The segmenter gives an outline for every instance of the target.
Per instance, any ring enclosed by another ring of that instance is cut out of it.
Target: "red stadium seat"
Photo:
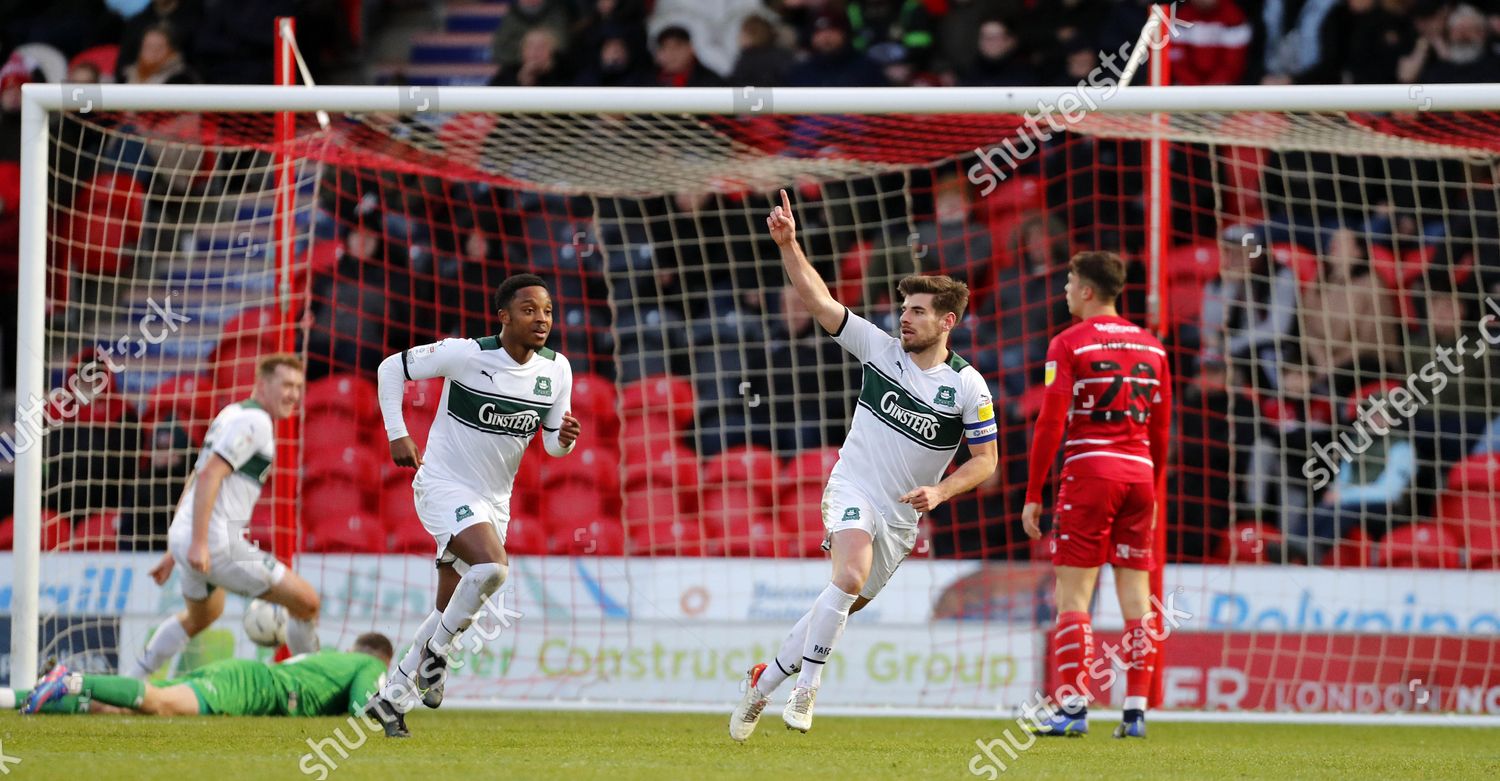
[[[679,445],[647,453],[634,453],[637,458],[628,461],[625,467],[625,483],[627,487],[647,484],[671,486],[685,493],[696,494],[699,482],[699,469],[696,455],[689,449]]]
[[[815,530],[821,533],[823,528],[821,504],[824,486],[812,483],[786,484],[778,494],[774,507],[777,523],[784,531],[793,532]]]
[[[1465,530],[1464,538],[1470,569],[1500,569],[1500,523],[1495,525],[1471,527]]]
[[[620,424],[620,414],[617,408],[618,400],[614,384],[595,375],[587,373],[579,373],[574,375],[571,397],[573,415],[578,418],[587,431],[587,435],[595,438],[600,442],[612,447],[619,434]]]
[[[277,350],[279,343],[279,316],[275,309],[270,307],[245,308],[230,319],[221,327],[220,338],[220,345],[235,344],[250,346],[264,353],[272,353]]]
[[[783,532],[778,525],[769,507],[759,504],[747,504],[742,497],[729,492],[707,490],[704,495],[701,517],[709,535],[709,555],[774,557]]]
[[[1218,242],[1210,240],[1176,247],[1168,251],[1166,258],[1167,278],[1172,279],[1181,279],[1186,285],[1190,279],[1200,287],[1219,275],[1221,260]]]
[[[1491,453],[1467,458],[1455,465],[1448,474],[1437,512],[1437,521],[1448,527],[1461,530],[1466,528],[1500,526],[1500,453]]]
[[[143,412],[143,421],[149,423],[170,416],[188,426],[195,433],[194,442],[201,442],[202,434],[218,411],[213,408],[213,397],[209,378],[202,375],[185,373],[168,378],[151,390],[146,400]]]
[[[625,418],[619,437],[627,453],[637,451],[649,453],[662,449],[676,446],[681,430],[668,413],[649,413]]]
[[[8,551],[13,549],[14,541],[14,516],[9,516],[0,521],[0,551]]]
[[[820,487],[826,483],[838,459],[838,447],[826,447],[806,450],[799,453],[786,464],[782,472],[782,484],[816,484]]]
[[[425,529],[415,508],[410,482],[403,483],[391,481],[381,494],[380,513],[386,540],[385,552],[431,555],[435,549],[434,539]]]
[[[1405,526],[1392,530],[1379,544],[1379,565],[1390,567],[1403,567],[1454,569],[1463,567],[1462,553],[1463,542],[1460,536],[1451,529],[1431,523],[1419,523]]]
[[[676,431],[686,430],[692,423],[695,415],[696,396],[691,380],[665,375],[659,375],[642,379],[624,386],[621,398],[621,413],[626,419],[654,413],[665,413],[672,421]]]
[[[825,533],[820,529],[806,529],[796,532],[783,531],[777,546],[777,554],[779,558],[800,559],[815,559],[827,557],[827,552],[822,549]]]
[[[1235,217],[1235,222],[1248,223],[1258,223],[1264,220],[1264,208],[1261,195],[1261,175],[1266,152],[1258,147],[1233,146],[1222,149],[1225,193],[1228,202],[1225,210]]]
[[[1294,243],[1281,243],[1272,245],[1271,250],[1273,257],[1282,265],[1293,270],[1303,287],[1316,282],[1319,276],[1319,269],[1320,261],[1318,255]]]
[[[253,391],[256,380],[257,367],[262,351],[256,344],[242,342],[221,342],[209,359],[213,369],[213,383],[214,389],[213,406],[216,411],[228,405],[248,398]]]
[[[1271,524],[1255,522],[1241,522],[1232,525],[1226,543],[1226,548],[1220,552],[1223,559],[1232,563],[1260,564],[1267,563],[1266,543],[1280,540],[1282,536],[1279,530]]]
[[[647,523],[631,527],[629,550],[632,555],[675,556],[703,556],[703,535],[699,524],[689,520],[674,520]]]
[[[547,519],[578,517],[588,518],[616,516],[619,503],[618,493],[610,494],[602,490],[600,486],[589,482],[569,481],[549,486],[542,494],[540,505],[540,516]]]
[[[41,550],[45,551],[66,548],[72,536],[72,525],[68,520],[54,511],[45,508],[41,511],[42,517]],[[0,522],[0,550],[12,550],[14,542],[14,515]]]
[[[361,491],[378,492],[381,488],[381,455],[356,443],[350,444],[328,443],[315,439],[309,439],[303,454],[306,473],[304,480],[305,489],[324,482],[344,482]]]
[[[773,452],[766,448],[753,445],[743,445],[730,448],[707,461],[703,469],[703,482],[704,486],[727,485],[748,485],[768,495],[774,491],[781,468],[780,464]]]
[[[1343,538],[1338,541],[1324,556],[1320,564],[1329,567],[1368,567],[1374,564],[1373,550],[1374,544],[1359,527],[1355,527]]]
[[[111,552],[117,550],[117,539],[120,517],[120,513],[111,511],[91,515],[75,525],[67,549],[78,551]]]
[[[839,258],[837,277],[831,286],[833,297],[851,307],[860,307],[864,302],[865,291],[864,282],[865,271],[871,264],[872,247],[869,242],[861,240],[857,242]]]
[[[310,527],[320,527],[326,522],[338,523],[352,515],[363,513],[367,508],[367,499],[363,486],[350,481],[329,479],[316,482],[306,486],[302,498],[303,503],[302,514],[303,522]]]
[[[306,524],[303,543],[304,549],[309,552],[334,553],[342,552],[347,553],[382,552],[386,542],[386,534],[377,516],[355,508],[341,512],[320,513],[314,516],[314,520]]]
[[[543,555],[547,553],[549,541],[545,525],[535,520],[523,516],[512,518],[507,526],[505,545],[507,553],[525,555]]]
[[[375,384],[361,377],[345,374],[334,374],[307,384],[303,404],[309,419],[317,412],[325,412],[353,418],[363,424],[375,426],[382,423],[377,390]]]
[[[542,481],[549,491],[558,484],[569,482],[580,482],[592,484],[602,493],[619,492],[619,459],[614,449],[596,445],[578,447],[565,458],[554,458],[543,453],[539,461]]]
[[[566,521],[549,526],[549,552],[555,555],[590,556],[619,556],[624,554],[625,548],[624,528],[617,519],[599,518],[587,521],[586,516],[580,515]]]
[[[89,182],[79,192],[74,201],[74,213],[59,224],[55,257],[62,259],[61,267],[102,275],[116,276],[126,270],[128,255],[124,250],[131,248],[139,241],[145,206],[145,193],[139,183],[126,173],[102,174]]]
[[[627,526],[632,527],[651,523],[658,520],[684,517],[686,512],[677,490],[666,483],[652,486],[626,487],[622,502],[621,518]]]
[[[97,69],[101,76],[107,80],[117,76],[118,57],[120,48],[118,44],[101,44],[86,49],[73,56],[69,63],[70,70],[81,65],[90,65]]]

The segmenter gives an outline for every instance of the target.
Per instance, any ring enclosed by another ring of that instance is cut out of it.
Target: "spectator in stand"
[[[638,43],[636,33],[625,27],[606,25],[599,33],[599,43],[595,62],[580,74],[576,82],[577,86],[652,86],[655,80],[652,68],[647,63],[647,54],[643,43]]]
[[[1211,552],[1210,540],[1226,529],[1237,514],[1236,504],[1244,502],[1247,493],[1241,476],[1249,471],[1258,415],[1254,402],[1232,385],[1223,357],[1210,352],[1200,357],[1198,374],[1176,400],[1178,431],[1167,493],[1178,504],[1170,512],[1176,531],[1168,538],[1174,554],[1193,561]]]
[[[311,287],[309,342],[309,376],[315,379],[332,371],[357,371],[373,375],[380,361],[402,344],[409,344],[411,290],[406,253],[386,239],[384,217],[377,206],[360,206],[355,222],[346,227],[338,264],[331,274],[314,275]]]
[[[1258,366],[1256,362],[1268,352],[1276,353],[1282,340],[1290,336],[1297,319],[1299,284],[1294,271],[1275,262],[1261,230],[1238,224],[1226,229],[1220,239],[1221,266],[1220,275],[1205,285],[1202,313],[1201,343],[1207,348],[1225,356],[1238,383],[1252,387],[1276,387],[1275,360],[1268,360]]]
[[[1400,359],[1400,314],[1390,293],[1372,272],[1366,256],[1364,241],[1351,230],[1340,228],[1331,232],[1325,252],[1319,261],[1317,282],[1308,286],[1299,315],[1303,346],[1309,365],[1317,371],[1319,383],[1326,381],[1336,397],[1344,397],[1373,378],[1390,375]]]
[[[1052,335],[1071,321],[1065,300],[1059,294],[1068,279],[1068,241],[1066,225],[1058,218],[1038,213],[1026,218],[1010,238],[1014,264],[999,271],[997,282],[997,309],[993,314],[1000,319],[1002,382],[1006,392],[1018,397],[1042,382],[1047,349]]]
[[[899,279],[917,271],[944,273],[969,284],[972,290],[971,301],[977,302],[987,296],[994,287],[990,267],[992,244],[989,229],[973,219],[968,181],[950,169],[938,175],[933,187],[933,214],[915,220],[913,233],[887,237],[881,250],[873,253],[864,277],[865,291],[863,301],[873,305],[885,300],[887,305]]]
[[[464,211],[456,217],[454,228],[456,246],[451,254],[444,252],[436,258],[434,271],[436,279],[439,313],[435,320],[440,330],[439,337],[477,338],[493,332],[491,297],[505,275],[505,269],[498,252],[498,226],[491,215],[477,220],[471,212]]]
[[[999,19],[988,19],[978,27],[978,51],[971,68],[960,76],[960,84],[964,86],[1033,86],[1039,84],[1039,77],[1020,50],[1020,43],[1006,22]]]
[[[1172,84],[1185,86],[1206,85],[1230,85],[1242,83],[1246,72],[1248,55],[1254,31],[1245,14],[1235,0],[1191,0],[1176,7],[1176,15],[1182,23],[1170,48]]]
[[[165,25],[158,25],[145,31],[140,43],[138,56],[134,62],[124,67],[121,72],[122,82],[130,84],[191,84],[199,81],[194,72],[188,67],[174,38],[173,31]]]
[[[1419,461],[1424,467],[1419,479],[1420,495],[1425,502],[1434,496],[1443,475],[1475,445],[1488,429],[1490,415],[1500,404],[1500,351],[1487,344],[1482,356],[1476,344],[1483,341],[1476,326],[1479,316],[1493,313],[1480,306],[1480,295],[1473,283],[1459,284],[1450,270],[1433,269],[1424,287],[1413,296],[1416,311],[1412,321],[1421,325],[1409,336],[1404,369],[1421,380],[1417,387],[1429,397],[1414,417],[1415,437]],[[1415,511],[1423,514],[1431,508],[1418,506]],[[1443,382],[1430,381],[1426,377],[1439,377]]]
[[[818,327],[794,290],[788,285],[780,291],[781,318],[773,322],[769,350],[770,403],[773,423],[774,447],[780,455],[789,455],[808,448],[840,445],[845,433],[844,423],[853,412],[852,394],[859,387],[850,363],[842,359],[841,348]]]
[[[1339,4],[1340,0],[1267,0],[1264,4],[1261,21],[1265,32],[1262,84],[1282,85],[1317,78],[1318,70],[1324,63],[1321,45],[1323,25],[1327,17]]]
[[[851,42],[854,48],[881,62],[906,61],[917,70],[925,70],[932,57],[935,42],[933,20],[922,0],[855,0],[848,3],[846,9],[852,34]]]
[[[296,15],[300,6],[297,0],[222,0],[204,6],[204,14],[193,34],[193,48],[189,56],[204,81],[215,84],[263,84],[271,82],[274,76],[275,17]],[[310,58],[310,64],[316,66],[319,49],[306,30],[299,29],[299,42],[304,55]]]
[[[1370,538],[1380,538],[1390,531],[1396,518],[1410,517],[1409,497],[1417,471],[1417,456],[1408,433],[1382,406],[1387,400],[1366,405],[1363,413],[1359,411],[1360,403],[1383,395],[1379,392],[1351,400],[1346,416],[1355,428],[1340,437],[1340,441],[1365,446],[1360,449],[1350,448],[1352,458],[1339,466],[1335,480],[1321,494],[1312,513],[1293,516],[1286,528],[1285,545],[1288,558],[1316,565],[1326,552],[1357,526]]]
[[[119,544],[122,551],[158,551],[166,549],[167,535],[177,504],[193,466],[194,447],[188,427],[168,416],[152,423],[146,431],[146,451],[141,458],[140,475],[122,509],[119,528]]]
[[[1416,34],[1413,27],[1412,10],[1415,0],[1349,0],[1347,6],[1336,10],[1325,24],[1323,46],[1331,67],[1324,70],[1324,81],[1331,83],[1384,84],[1397,83],[1397,63],[1416,45]]]
[[[164,25],[184,36],[191,36],[198,30],[203,14],[203,0],[152,0],[146,7],[126,21],[123,33],[120,38],[117,67],[122,68],[127,64],[135,62],[139,53],[142,41],[148,30]]]
[[[98,67],[90,63],[82,62],[71,65],[66,79],[67,83],[80,84],[97,84],[102,82],[102,75]]]
[[[557,56],[566,56],[570,22],[569,5],[563,0],[515,0],[494,35],[492,43],[492,59],[501,72],[508,72],[520,66],[523,59],[523,42],[529,32],[537,28],[547,28],[552,30],[558,43]]]
[[[1491,48],[1490,33],[1486,17],[1471,5],[1461,3],[1448,14],[1440,35],[1429,26],[1417,41],[1412,53],[1400,61],[1398,72],[1403,82],[1434,83],[1489,83],[1500,81],[1500,59]]]
[[[885,78],[879,66],[865,54],[856,50],[850,45],[848,19],[842,14],[825,10],[813,19],[810,41],[811,55],[788,72],[787,81],[788,86],[811,87],[865,87],[885,85]]]
[[[730,84],[737,86],[776,86],[783,83],[790,67],[795,59],[795,53],[780,45],[777,39],[778,29],[762,15],[752,14],[743,19],[739,33],[739,54],[729,80]]]
[[[694,51],[690,33],[683,27],[674,25],[664,28],[657,34],[655,58],[657,65],[656,86],[671,87],[711,87],[724,86],[724,81],[720,76],[700,63]]]
[[[1060,73],[1053,79],[1053,83],[1060,86],[1071,86],[1083,83],[1086,87],[1090,81],[1090,77],[1100,66],[1098,52],[1092,43],[1079,38],[1073,41],[1065,50]],[[1099,80],[1108,76],[1108,70],[1099,70],[1100,75],[1093,78],[1094,83],[1104,83]]]
[[[938,46],[932,68],[947,75],[950,82],[956,75],[969,72],[978,54],[978,39],[975,33],[983,22],[989,19],[1012,18],[1020,12],[1024,0],[949,0],[948,11],[936,20],[937,28]]]
[[[1021,41],[1022,49],[1030,53],[1033,66],[1044,76],[1055,78],[1066,69],[1066,59],[1081,47],[1092,49],[1097,57],[1100,25],[1108,14],[1114,0],[1056,0],[1048,3],[1027,3],[1027,9],[1013,17],[1016,21],[1011,30]],[[1131,37],[1132,44],[1139,33],[1138,27],[1136,35]]]
[[[593,0],[593,2],[579,2],[585,9],[573,24],[569,37],[577,49],[584,52],[598,51],[608,34],[624,34],[632,48],[644,50],[646,41],[645,27],[646,9],[644,0]]]
[[[548,87],[569,85],[571,80],[565,69],[565,61],[558,56],[562,45],[558,33],[551,27],[542,26],[529,30],[522,40],[522,59],[516,66],[500,68],[490,82],[491,86]]]

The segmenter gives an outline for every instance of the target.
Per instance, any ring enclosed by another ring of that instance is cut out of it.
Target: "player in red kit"
[[[1116,738],[1145,736],[1144,713],[1154,671],[1158,617],[1150,611],[1150,589],[1156,509],[1155,492],[1166,463],[1170,417],[1170,376],[1165,349],[1152,334],[1118,315],[1114,304],[1124,285],[1125,263],[1112,252],[1082,252],[1072,257],[1065,291],[1069,312],[1081,320],[1050,341],[1045,372],[1046,394],[1033,437],[1023,525],[1030,539],[1040,539],[1041,495],[1060,443],[1063,447],[1063,467],[1056,500],[1053,548],[1058,613],[1054,660],[1061,684],[1053,696],[1061,710],[1035,727],[1043,735],[1079,735],[1087,733],[1088,678],[1096,672],[1089,607],[1100,567],[1107,561],[1113,566],[1119,601],[1126,624],[1123,647],[1127,684],[1123,724],[1114,732]]]

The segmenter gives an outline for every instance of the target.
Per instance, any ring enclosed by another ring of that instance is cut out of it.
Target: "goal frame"
[[[473,87],[136,85],[86,85],[87,105],[76,105],[83,85],[29,84],[22,87],[21,189],[17,329],[17,426],[41,427],[44,410],[25,400],[45,398],[45,303],[48,257],[48,161],[52,112],[157,111],[288,114],[317,112],[413,114],[422,96],[438,96],[442,112],[541,114],[559,113],[798,114],[1023,114],[1042,105],[1055,105],[1065,93],[1096,107],[1090,113],[1160,114],[1222,112],[1322,112],[1500,111],[1500,84],[1430,85],[1135,87],[1129,89],[1057,87],[1013,88],[867,88],[847,89],[738,87],[716,88],[566,88],[546,89]],[[41,516],[43,451],[35,446],[16,453],[11,656],[11,686],[28,688],[35,680],[38,659]],[[1165,242],[1148,243],[1151,268],[1160,268]],[[1153,193],[1162,184],[1153,176]]]

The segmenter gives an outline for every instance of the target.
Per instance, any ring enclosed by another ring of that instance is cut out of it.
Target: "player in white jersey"
[[[996,427],[989,388],[979,373],[947,348],[949,334],[961,318],[969,294],[966,286],[947,277],[914,275],[901,280],[900,339],[891,336],[837,302],[798,246],[789,198],[782,190],[782,203],[766,220],[794,289],[815,319],[846,350],[863,364],[864,376],[857,409],[823,497],[822,511],[832,563],[832,579],[810,610],[796,624],[771,662],[754,665],[748,673],[745,694],[730,719],[730,736],[740,742],[750,737],[772,692],[788,677],[798,676],[782,716],[787,727],[805,732],[810,728],[821,673],[851,613],[859,610],[880,592],[914,546],[919,518],[950,498],[974,488],[993,472],[997,462]],[[967,440],[971,458],[946,478],[942,476],[961,443]]]
[[[423,525],[435,537],[438,584],[436,607],[419,627],[415,641],[368,710],[380,719],[388,737],[407,737],[404,715],[409,694],[422,691],[424,704],[436,708],[441,702],[447,662],[457,636],[472,623],[509,574],[504,546],[513,481],[527,446],[540,430],[548,453],[556,458],[569,454],[582,429],[569,412],[573,374],[566,358],[545,346],[553,322],[552,302],[544,281],[534,274],[521,274],[506,279],[496,291],[495,302],[502,333],[477,339],[447,339],[389,356],[378,368],[378,393],[394,463],[418,469],[413,484],[416,508]],[[421,453],[405,428],[401,408],[405,381],[445,377],[439,415],[430,432],[426,454]]]
[[[209,426],[195,470],[184,490],[168,534],[168,551],[151,573],[158,586],[164,583],[177,565],[186,609],[166,619],[157,629],[143,653],[124,674],[148,678],[223,613],[225,591],[282,605],[288,610],[287,644],[292,653],[311,653],[319,649],[316,624],[320,607],[319,595],[309,583],[246,538],[245,531],[270,470],[275,453],[274,421],[295,415],[305,386],[303,363],[295,355],[277,354],[259,360],[256,385],[250,398],[224,408]]]

